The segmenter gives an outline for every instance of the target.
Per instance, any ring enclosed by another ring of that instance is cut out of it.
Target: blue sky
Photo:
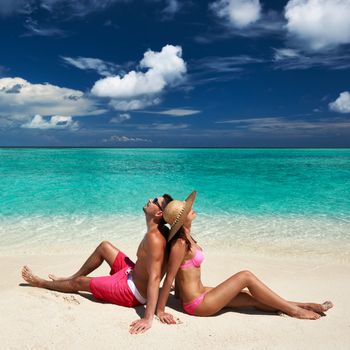
[[[249,0],[214,0],[208,1],[174,0],[0,0],[0,146],[84,146],[117,147],[350,147],[350,0],[291,0],[287,1]]]

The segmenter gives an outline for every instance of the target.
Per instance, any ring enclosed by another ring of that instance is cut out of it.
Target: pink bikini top
[[[199,268],[204,259],[204,255],[202,251],[202,250],[197,248],[195,254],[193,258],[184,262],[181,266],[180,264],[180,269],[185,269],[193,267]]]

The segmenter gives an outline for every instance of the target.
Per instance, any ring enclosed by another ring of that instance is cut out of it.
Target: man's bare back
[[[162,250],[165,251],[166,241],[162,234],[157,230],[153,232],[146,233],[144,237],[140,243],[137,252],[137,260],[134,267],[133,272],[133,280],[136,287],[143,297],[147,299],[147,287],[149,276],[147,269],[147,260],[150,256],[149,251],[149,247],[148,240],[160,240],[162,243]],[[163,260],[161,267],[161,280],[165,274],[166,262],[166,256]]]

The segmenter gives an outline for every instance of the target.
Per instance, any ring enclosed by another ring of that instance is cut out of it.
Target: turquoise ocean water
[[[0,251],[16,251],[27,252],[39,246],[71,245],[103,239],[118,240],[137,239],[144,230],[142,207],[148,199],[167,192],[177,199],[184,199],[193,189],[198,191],[195,208],[199,215],[194,226],[196,237],[212,243],[225,242],[241,249],[274,250],[287,251],[292,247],[301,252],[340,256],[346,259],[350,246],[350,149],[0,149]]]

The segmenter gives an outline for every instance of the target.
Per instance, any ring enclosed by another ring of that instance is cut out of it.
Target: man
[[[161,230],[163,221],[162,214],[167,204],[173,199],[165,193],[163,196],[148,201],[143,208],[145,215],[147,227],[147,231],[137,250],[137,260],[135,264],[123,253],[109,242],[102,242],[77,272],[68,278],[59,278],[53,275],[49,275],[51,281],[35,276],[26,265],[22,270],[22,278],[32,286],[63,292],[70,292],[87,291],[92,293],[95,298],[130,308],[147,303],[144,318],[134,321],[130,326],[130,333],[142,333],[151,328],[153,320],[158,297],[160,281],[164,275],[166,262],[165,253],[167,238]],[[86,277],[93,271],[99,267],[105,260],[111,267],[110,276],[98,277]]]

